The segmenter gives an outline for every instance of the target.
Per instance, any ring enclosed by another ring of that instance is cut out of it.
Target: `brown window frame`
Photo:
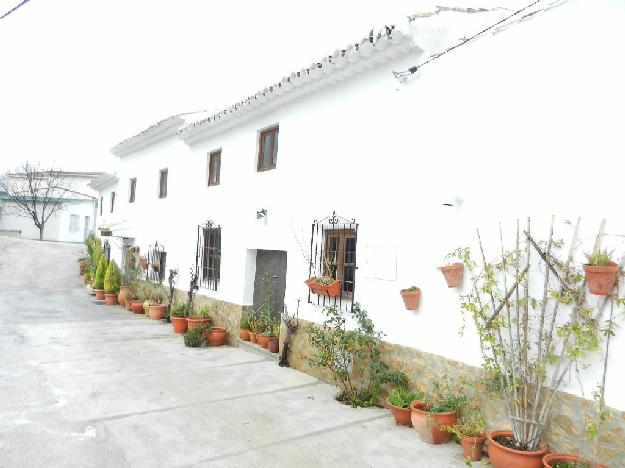
[[[214,186],[220,184],[220,179],[221,157],[221,149],[212,152],[208,154],[208,158],[207,165],[208,163],[207,178],[207,186]],[[216,159],[216,167],[215,174],[213,174],[213,159]],[[215,175],[215,177],[212,176]]]
[[[164,168],[159,171],[158,197],[159,199],[163,199],[167,198],[168,192],[168,168]],[[165,174],[164,185],[163,182],[163,174]]]
[[[114,209],[115,200],[116,196],[116,192],[114,191],[113,190],[110,194],[110,213],[113,213]]]
[[[269,128],[260,131],[259,136],[259,145],[257,161],[257,172],[262,172],[270,170],[276,169],[277,151],[276,152],[276,156],[274,159],[274,154],[275,134],[279,135],[279,125],[276,125]],[[265,167],[263,165],[263,151],[265,139],[269,137],[272,137],[270,148],[269,150],[270,154],[269,162],[269,166]]]
[[[136,185],[137,179],[136,177],[134,178],[130,178],[129,181],[129,203],[134,203],[136,198]]]
[[[347,262],[345,254],[346,244],[346,239],[352,239],[357,240],[357,231],[354,229],[329,229],[324,231],[324,236],[323,243],[324,249],[323,253],[324,263],[327,261],[332,271],[328,272],[323,272],[324,274],[329,273],[335,279],[339,280],[341,285],[342,297],[349,300],[353,298],[353,284],[355,281],[355,274],[357,267],[355,252],[354,253],[354,262]],[[351,267],[353,270],[353,274],[351,290],[347,286],[344,280],[345,267]],[[330,240],[333,238],[338,238],[338,247],[335,253],[334,258],[330,258],[331,249],[330,248]]]
[[[203,228],[202,249],[201,283],[206,289],[217,291],[220,281],[221,247],[221,226],[214,228]],[[211,240],[213,241],[211,246]]]

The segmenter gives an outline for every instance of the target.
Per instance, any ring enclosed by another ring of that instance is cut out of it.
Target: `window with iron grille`
[[[163,245],[156,242],[154,245],[150,245],[148,249],[147,260],[148,263],[146,271],[146,278],[153,282],[162,283],[165,278],[166,261],[167,253],[165,250]]]
[[[259,150],[257,168],[258,172],[276,169],[278,147],[279,127],[276,126],[260,132],[259,143]]]
[[[159,198],[162,199],[167,197],[167,185],[168,173],[168,169],[162,169],[159,173]]]
[[[315,293],[309,290],[309,302],[324,306],[330,306],[337,307],[343,310],[351,310],[355,295],[356,251],[358,225],[354,219],[349,220],[333,214],[312,224],[312,229],[309,277],[325,277],[338,282],[336,289],[336,294],[330,293]]]
[[[134,203],[135,201],[135,197],[136,185],[137,179],[132,177],[129,181],[129,203]]]
[[[209,154],[208,159],[208,186],[219,185],[220,181],[221,150],[219,150]]]
[[[79,231],[80,219],[79,215],[70,214],[70,226],[69,228],[70,232],[75,232]]]
[[[217,291],[220,280],[221,244],[221,227],[209,221],[206,224],[198,226],[198,242],[196,254],[196,270],[201,286],[211,290]]]
[[[114,209],[115,200],[116,194],[117,193],[113,191],[110,195],[110,212],[113,213]]]

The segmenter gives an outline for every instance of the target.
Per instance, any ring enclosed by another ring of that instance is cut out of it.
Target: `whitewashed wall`
[[[236,304],[251,304],[255,249],[272,249],[288,251],[286,302],[292,312],[301,298],[300,317],[320,322],[320,308],[306,304],[308,268],[299,245],[308,250],[311,221],[336,212],[359,221],[356,296],[391,341],[479,366],[479,344],[469,322],[465,336],[457,336],[462,322],[457,301],[462,291],[448,289],[438,269],[445,254],[456,247],[475,244],[475,227],[479,227],[490,255],[499,252],[498,223],[502,223],[505,239],[512,242],[515,219],[531,216],[533,233],[546,238],[552,213],[560,222],[582,216],[584,243],[578,252],[589,251],[602,218],[609,220],[605,245],[625,253],[625,220],[621,214],[623,165],[622,111],[625,107],[623,62],[618,60],[625,37],[623,2],[571,0],[564,5],[457,50],[428,65],[406,84],[399,84],[391,73],[427,59],[433,51],[418,52],[299,100],[273,112],[188,147],[174,137],[129,155],[120,160],[115,235],[134,237],[143,250],[156,240],[168,250],[168,267],[180,267],[179,288],[188,286],[187,270],[194,263],[196,226],[208,218],[222,226],[222,260],[219,292],[201,292]],[[258,130],[274,123],[281,125],[277,170],[256,173]],[[625,377],[617,371],[617,358],[625,352],[623,331],[612,341],[607,386],[607,404],[625,410]],[[206,154],[221,147],[221,185],[206,187]],[[398,289],[415,284],[422,289],[422,304],[417,312],[405,311]],[[598,382],[599,360],[584,374],[583,392],[573,376],[567,391],[588,396]],[[168,198],[157,199],[158,169],[169,168]],[[382,251],[389,253],[383,263],[396,263],[396,275],[386,273],[388,279],[379,280],[380,262],[374,258]],[[128,178],[138,177],[135,205],[127,206]],[[558,237],[569,238],[570,227],[558,226]],[[256,210],[268,209],[267,219],[256,220]],[[105,215],[109,202],[105,191]]]

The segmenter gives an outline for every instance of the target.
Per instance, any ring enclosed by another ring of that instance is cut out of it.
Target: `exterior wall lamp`
[[[261,219],[266,217],[267,215],[267,209],[264,209],[264,208],[259,211],[256,212],[256,215],[257,219]]]

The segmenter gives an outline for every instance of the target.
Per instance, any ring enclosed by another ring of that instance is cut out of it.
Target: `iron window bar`
[[[153,246],[151,244],[148,250],[147,259],[148,265],[146,271],[146,279],[153,282],[162,283],[165,276],[166,258],[167,254],[162,244],[155,242]]]
[[[217,291],[220,280],[221,246],[221,226],[216,224],[212,220],[208,220],[203,224],[197,226],[196,259],[195,272],[200,286],[210,290]]]

